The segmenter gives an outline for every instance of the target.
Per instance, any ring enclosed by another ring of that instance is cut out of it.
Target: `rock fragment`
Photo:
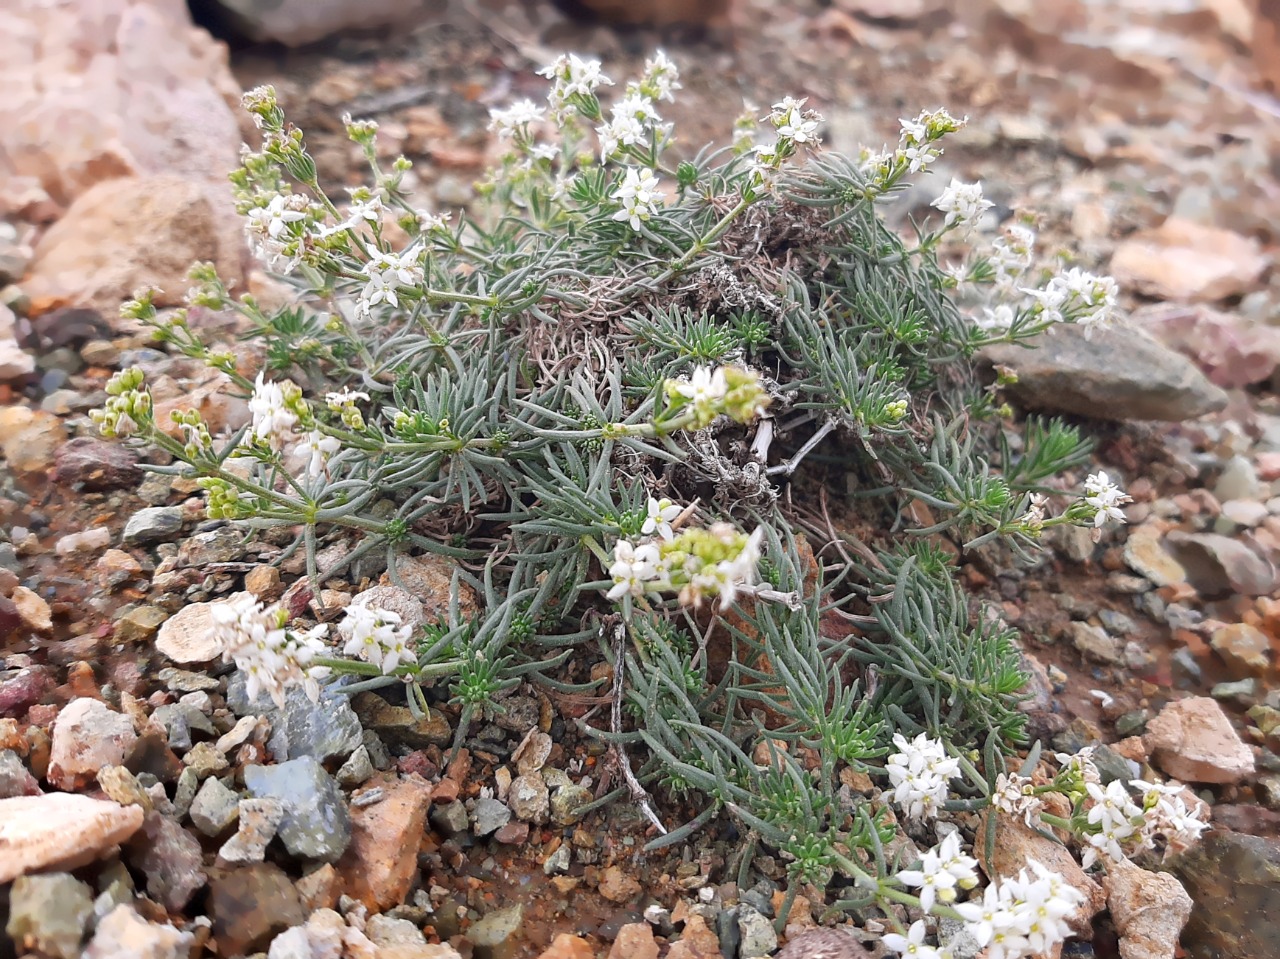
[[[1253,773],[1255,766],[1252,752],[1240,739],[1219,704],[1210,697],[1194,697],[1169,703],[1148,725],[1144,738],[1155,764],[1170,777],[1186,782],[1201,783],[1236,783]]]

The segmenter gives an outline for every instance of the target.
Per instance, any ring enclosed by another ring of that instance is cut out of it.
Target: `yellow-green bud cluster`
[[[142,388],[145,381],[144,373],[137,366],[113,374],[106,387],[108,399],[101,410],[90,411],[90,417],[103,437],[112,438],[125,437],[138,432],[151,417],[152,403],[149,392]]]

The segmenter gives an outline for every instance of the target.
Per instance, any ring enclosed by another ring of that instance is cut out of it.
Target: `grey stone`
[[[0,751],[0,799],[37,795],[42,792],[38,783],[28,770],[17,753],[8,749]]]
[[[126,524],[123,537],[125,543],[131,545],[143,545],[171,540],[180,533],[183,525],[183,515],[180,507],[146,507],[133,514]]]
[[[193,744],[191,733],[193,728],[212,737],[218,733],[209,718],[200,710],[186,703],[179,702],[156,707],[151,716],[164,727],[168,734],[168,743],[171,748],[180,752],[190,749]]]
[[[512,782],[507,795],[507,802],[515,817],[526,822],[541,824],[547,822],[549,811],[549,796],[547,786],[540,775],[517,776]]]
[[[737,907],[737,923],[740,936],[739,955],[742,959],[757,959],[771,954],[777,949],[778,943],[777,935],[770,920],[753,907],[741,902]]]
[[[1080,327],[1060,324],[1051,332],[1029,341],[1033,349],[1006,343],[982,349],[980,358],[990,364],[1011,367],[1019,379],[1009,390],[1028,407],[1107,420],[1129,421],[1138,420],[1183,421],[1224,409],[1228,394],[1208,380],[1192,362],[1134,327],[1122,326],[1096,332],[1088,339]]]
[[[464,804],[459,799],[447,804],[433,807],[430,814],[431,822],[447,836],[451,837],[467,831],[469,818]]]
[[[185,693],[196,691],[210,691],[217,690],[220,686],[220,681],[216,678],[205,674],[172,667],[164,667],[158,674],[160,681],[165,684],[166,688],[174,692]]]
[[[489,835],[508,823],[511,819],[511,811],[505,804],[491,797],[482,797],[477,799],[471,814],[474,835],[482,837]]]
[[[146,814],[141,830],[134,835],[127,847],[127,860],[132,867],[145,875],[147,895],[173,913],[182,910],[206,883],[207,877],[203,864],[203,855],[200,843],[176,821],[157,812]]]
[[[567,872],[571,865],[571,849],[568,843],[562,843],[543,863],[543,873],[549,876]]]
[[[280,800],[272,798],[241,799],[239,806],[239,825],[237,833],[223,845],[218,854],[219,861],[227,864],[263,862],[266,848],[274,837],[285,815],[285,806]]]
[[[215,529],[199,532],[185,540],[179,547],[178,560],[180,566],[199,569],[211,564],[237,561],[243,556],[245,548],[245,535],[241,530],[230,526],[223,526]]]
[[[75,959],[81,955],[81,944],[92,913],[93,899],[90,887],[66,873],[52,873],[43,875],[20,876],[14,883],[9,893],[9,916],[5,931],[14,942],[53,959]]]
[[[180,818],[186,815],[190,808],[200,784],[200,779],[196,771],[187,766],[179,776],[175,790],[173,801],[175,815]]]
[[[254,715],[265,716],[271,724],[272,732],[267,746],[277,759],[290,760],[309,756],[323,762],[333,759],[344,759],[363,743],[361,725],[351,706],[350,698],[338,691],[339,687],[333,685],[323,686],[318,701],[313,703],[300,686],[292,686],[286,691],[285,708],[280,710],[264,692],[251,702],[247,695],[246,676],[239,670],[228,681],[227,704],[237,716]]]
[[[378,947],[388,947],[402,945],[412,946],[425,945],[425,936],[411,920],[380,914],[369,917],[366,924],[365,935]]]
[[[1120,665],[1124,663],[1123,645],[1120,640],[1108,634],[1105,630],[1084,622],[1073,621],[1068,627],[1073,646],[1086,658],[1112,665]]]
[[[374,768],[367,748],[363,743],[354,750],[346,761],[339,769],[336,775],[337,782],[343,786],[359,786],[368,780],[374,773]]]
[[[1165,542],[1187,572],[1187,579],[1204,598],[1218,598],[1234,592],[1250,596],[1270,595],[1275,585],[1276,572],[1271,563],[1251,550],[1239,540],[1211,533],[1188,533],[1174,530],[1167,535]]]
[[[467,938],[472,942],[474,959],[506,959],[513,953],[518,933],[523,922],[523,905],[519,904],[487,913],[468,930]]]
[[[193,824],[205,835],[214,838],[225,832],[238,819],[240,798],[238,794],[225,786],[216,778],[210,777],[203,783],[190,808],[190,813]]]
[[[1215,699],[1233,703],[1240,706],[1247,707],[1255,704],[1257,700],[1258,680],[1252,676],[1238,681],[1217,683],[1212,689],[1210,695]]]
[[[590,789],[572,783],[559,788],[551,795],[549,804],[552,821],[560,825],[571,825],[581,820],[584,808],[595,799]]]
[[[276,798],[284,805],[284,817],[277,832],[290,853],[301,858],[332,862],[341,857],[351,839],[351,820],[345,801],[335,781],[313,757],[302,757],[272,766],[251,765],[244,769],[244,783],[254,798]]]
[[[1222,957],[1261,957],[1275,955],[1275,944],[1280,942],[1280,839],[1246,835],[1219,829],[1207,834],[1202,841],[1165,865],[1183,884],[1195,904],[1182,936],[1182,945],[1190,959],[1218,959]]]
[[[1221,502],[1232,500],[1257,500],[1262,494],[1262,487],[1253,464],[1251,460],[1241,455],[1234,455],[1228,459],[1214,488],[1214,496]]]

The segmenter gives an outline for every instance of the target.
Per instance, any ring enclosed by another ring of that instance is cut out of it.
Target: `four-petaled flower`
[[[256,207],[248,211],[249,227],[273,239],[277,239],[286,229],[288,224],[305,219],[306,214],[289,207],[289,198],[284,195],[277,195],[271,199],[265,207]]]
[[[657,179],[650,168],[628,168],[619,189],[612,194],[612,198],[619,201],[623,208],[614,213],[612,219],[629,222],[632,228],[638,231],[643,220],[648,220],[656,211],[656,203],[662,199],[664,193],[659,189]]]

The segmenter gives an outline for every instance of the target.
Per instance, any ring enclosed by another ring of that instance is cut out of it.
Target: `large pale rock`
[[[75,869],[106,855],[133,835],[142,825],[145,812],[138,806],[122,806],[117,803],[69,793],[51,793],[46,795],[17,797],[0,800],[0,883],[7,883],[21,875],[45,869]]]
[[[23,288],[44,307],[68,305],[93,307],[112,317],[138,287],[155,286],[163,292],[155,299],[158,305],[178,305],[190,284],[185,277],[195,261],[214,261],[224,279],[239,284],[245,246],[242,234],[232,218],[224,217],[207,184],[176,174],[154,174],[100,182],[79,196],[60,220],[41,238]]]
[[[210,662],[221,654],[222,646],[215,629],[211,603],[193,603],[184,607],[160,626],[156,640],[156,648],[172,661],[185,664]]]
[[[1178,880],[1172,874],[1149,872],[1123,858],[1108,865],[1103,884],[1107,894],[1108,906],[1120,936],[1119,951],[1122,959],[1170,959],[1175,955],[1181,931],[1191,913],[1192,900]]]
[[[1249,292],[1270,264],[1256,240],[1225,230],[1171,217],[1158,228],[1133,235],[1117,246],[1111,262],[1111,272],[1121,285],[1153,297],[1166,300],[1210,302]]]
[[[1079,326],[1063,325],[1030,341],[1031,349],[1006,343],[988,347],[979,354],[984,361],[1012,368],[1019,378],[1010,391],[1030,408],[1117,421],[1146,420],[1183,421],[1223,409],[1228,401],[1225,392],[1207,379],[1189,360],[1159,343],[1140,330],[1125,326],[1094,332],[1090,339]]]
[[[1144,739],[1150,750],[1155,765],[1171,777],[1185,782],[1208,783],[1237,783],[1255,771],[1253,752],[1238,737],[1228,718],[1215,700],[1207,697],[1193,697],[1170,703],[1148,724]]]
[[[189,955],[194,938],[192,933],[178,930],[169,925],[150,922],[141,918],[131,905],[120,904],[98,923],[96,931],[84,954],[84,959],[184,959]]]
[[[274,41],[293,47],[304,45],[346,30],[371,28],[411,19],[417,24],[433,5],[424,0],[217,0],[230,14],[239,27],[253,39]]]
[[[1245,316],[1219,311],[1203,304],[1156,303],[1142,307],[1130,314],[1130,322],[1190,359],[1216,384],[1226,389],[1239,388],[1269,380],[1280,363],[1280,329],[1251,320]]]
[[[59,714],[53,726],[48,780],[60,789],[73,790],[92,782],[103,767],[123,764],[138,739],[132,723],[127,716],[114,712],[99,700],[84,697],[73,700]]]
[[[19,212],[26,206],[66,206],[96,183],[120,177],[173,171],[211,187],[228,212],[232,207],[224,176],[237,165],[241,131],[235,105],[240,91],[228,67],[226,48],[192,25],[184,0],[6,0],[0,7],[0,106],[0,212]]]
[[[408,892],[417,868],[417,854],[430,801],[430,789],[423,781],[407,779],[385,788],[387,795],[379,802],[353,809],[351,842],[338,866],[345,893],[363,902],[370,910],[381,911],[400,903]]]
[[[1105,895],[1101,886],[1086,874],[1066,847],[1035,832],[1019,820],[1002,814],[997,814],[994,860],[986,861],[984,840],[976,843],[975,852],[985,873],[991,879],[1014,876],[1032,860],[1059,874],[1065,882],[1083,894],[1084,901],[1066,919],[1078,936],[1091,938],[1092,918],[1105,906]],[[977,833],[980,838],[985,836],[987,811]]]

